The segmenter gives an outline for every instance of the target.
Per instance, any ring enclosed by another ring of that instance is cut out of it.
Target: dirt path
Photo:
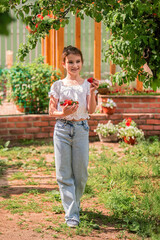
[[[124,229],[117,228],[115,223],[112,223],[109,212],[99,201],[95,196],[89,199],[83,199],[81,204],[82,210],[82,216],[84,224],[80,228],[74,229],[68,228],[64,223],[64,213],[61,207],[61,203],[59,201],[54,203],[60,211],[50,211],[53,202],[46,201],[46,192],[50,191],[54,191],[58,192],[58,188],[54,172],[50,175],[46,173],[39,172],[34,172],[34,169],[21,171],[26,173],[33,178],[38,180],[39,185],[30,185],[24,184],[24,180],[9,180],[15,170],[10,168],[7,172],[7,177],[1,178],[0,181],[1,186],[0,191],[0,202],[2,203],[7,200],[10,207],[9,209],[5,209],[5,207],[0,208],[0,240],[39,240],[43,239],[46,240],[57,239],[61,240],[66,239],[83,240],[94,240],[103,239],[107,240],[120,239],[127,240],[131,239],[135,240],[140,239],[131,234],[127,233]],[[23,205],[33,203],[31,210],[14,213],[14,214],[10,212],[19,208],[19,204]],[[114,147],[114,151],[118,152],[120,149],[118,144],[113,144],[105,143],[104,145],[111,147]],[[100,152],[102,145],[99,141],[96,143],[90,143],[90,147],[96,147]],[[48,164],[53,161],[53,154],[46,154],[45,158]],[[43,204],[39,209],[35,204],[43,200]],[[91,222],[92,218],[94,222],[94,226],[90,227],[87,222]],[[36,194],[34,190],[41,191],[40,195]],[[41,207],[46,210],[41,211]],[[86,217],[88,221],[84,221]],[[25,179],[26,182],[29,179]],[[31,193],[28,193],[29,189]]]

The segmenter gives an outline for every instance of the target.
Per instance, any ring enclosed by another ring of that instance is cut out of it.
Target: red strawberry
[[[88,78],[87,80],[89,83],[93,83],[94,79],[95,78],[90,77],[92,78]]]
[[[72,100],[68,100],[67,104],[68,102],[68,105],[72,105]]]

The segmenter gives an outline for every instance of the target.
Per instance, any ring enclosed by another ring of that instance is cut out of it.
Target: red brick
[[[29,122],[40,121],[41,119],[42,118],[38,115],[31,115],[27,116],[24,116],[24,121]]]
[[[133,108],[148,108],[148,104],[138,103],[134,103],[133,106]]]
[[[131,108],[132,106],[132,104],[130,103],[118,103],[117,106],[117,108]]]
[[[112,97],[113,101],[117,103],[117,104],[122,103],[124,103],[125,99],[120,98],[116,98]]]
[[[17,139],[33,139],[33,135],[31,134],[24,134],[23,135],[19,135],[18,134]]]
[[[156,108],[158,109],[155,109],[155,113],[160,113],[160,108]]]
[[[122,114],[118,114],[114,113],[116,114],[110,115],[107,117],[111,120],[118,119],[122,120],[123,118]]]
[[[160,131],[154,130],[156,131],[152,130],[154,131],[147,131],[146,134],[147,135],[149,136],[160,135]]]
[[[107,120],[101,120],[96,124],[94,125],[96,126],[100,123],[101,124],[105,124],[109,121]]]
[[[10,135],[12,136],[1,136],[0,138],[6,140],[6,141],[13,140],[17,139],[17,136]]]
[[[124,115],[123,113],[123,117],[122,115],[123,119],[130,117],[133,119],[138,119],[139,118],[139,114],[135,114],[133,113],[129,114],[125,113]]]
[[[139,117],[141,119],[149,119],[154,118],[154,114],[150,113],[152,114],[145,113],[147,114],[140,114]]]
[[[90,136],[96,136],[96,133],[92,131],[92,133],[90,130],[89,135]]]
[[[49,137],[53,138],[53,133],[49,133]]]
[[[41,129],[42,128],[37,128],[39,127],[35,128],[26,128],[25,131],[27,133],[39,133]]]
[[[23,128],[32,127],[32,123],[16,123],[16,127],[19,128]]]
[[[8,118],[6,117],[0,117],[0,122],[4,122],[2,123],[7,122]]]
[[[7,128],[15,128],[15,123],[7,123]]]
[[[156,104],[155,102],[154,104],[150,104],[149,107],[154,108],[160,108],[160,103],[158,104],[159,103]]]
[[[153,98],[143,98],[142,97],[141,102],[145,102],[150,103],[152,102],[153,103],[157,102],[157,99]]]
[[[154,119],[147,119],[147,124],[160,124],[160,120]]]
[[[49,136],[49,134],[47,133],[37,133],[39,134],[35,134],[34,137],[35,138],[48,138]]]
[[[42,126],[48,126],[49,125],[48,122],[35,122],[34,121],[33,126],[39,126],[37,127]]]
[[[20,116],[16,116],[18,117],[8,117],[8,122],[20,122],[24,121],[24,117]]]
[[[145,125],[146,124],[146,120],[144,119],[140,120],[142,119],[136,119],[136,122],[139,126],[141,124]]]
[[[48,115],[44,115],[46,116],[42,115],[41,117],[41,121],[49,121],[55,119],[55,118]]]
[[[96,125],[101,121],[93,120],[88,120],[88,124],[91,126]]]
[[[15,127],[15,123],[2,123],[1,125],[0,123],[0,128],[14,128]]]
[[[143,130],[153,130],[153,125],[139,125],[139,128]]]
[[[156,114],[155,113],[154,118],[159,119],[160,119],[160,114]]]
[[[160,130],[160,125],[156,126],[158,125],[152,127],[154,128],[152,129],[156,130]]]
[[[90,131],[94,131],[94,129],[98,128],[96,127],[98,126],[90,126]]]
[[[143,112],[142,109],[137,109],[139,108],[135,109],[130,108],[128,109],[124,109],[124,112],[127,113],[142,113]]]
[[[42,127],[41,131],[42,129],[42,132],[53,132],[54,128],[52,127]]]
[[[54,126],[56,123],[56,121],[49,121],[49,126]]]
[[[124,108],[116,108],[116,112],[119,113],[124,113]]]
[[[8,130],[4,129],[2,130],[0,130],[0,135],[8,135]]]
[[[142,100],[139,98],[128,97],[128,99],[126,96],[125,101],[127,103],[131,103],[140,102]]]
[[[107,117],[107,115],[105,114],[90,114],[90,119],[101,120],[105,120]]]
[[[2,123],[1,125],[0,123],[0,128],[4,128],[2,129],[7,128],[7,123]]]
[[[24,133],[24,129],[10,129],[9,132],[11,134],[23,134]]]

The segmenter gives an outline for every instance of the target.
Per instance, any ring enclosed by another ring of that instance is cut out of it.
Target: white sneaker
[[[78,226],[79,224],[79,222],[78,221],[73,219],[70,219],[66,221],[66,223],[69,227],[74,228]]]

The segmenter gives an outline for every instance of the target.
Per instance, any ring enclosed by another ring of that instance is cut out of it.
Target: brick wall
[[[114,96],[113,99],[117,104],[117,108],[114,114],[109,116],[102,113],[100,114],[94,114],[90,115],[89,123],[90,129],[90,140],[93,141],[98,139],[94,130],[97,126],[98,123],[107,123],[108,120],[111,120],[115,125],[127,117],[131,117],[144,132],[146,136],[155,135],[160,135],[160,96],[149,97],[151,96],[146,97],[142,96],[143,97],[136,96],[128,97]],[[6,140],[10,140],[12,141],[22,139],[39,139],[52,138],[55,123],[55,119],[47,115],[23,115],[19,116],[0,116],[0,138]],[[102,100],[103,96],[99,101],[99,105]]]

